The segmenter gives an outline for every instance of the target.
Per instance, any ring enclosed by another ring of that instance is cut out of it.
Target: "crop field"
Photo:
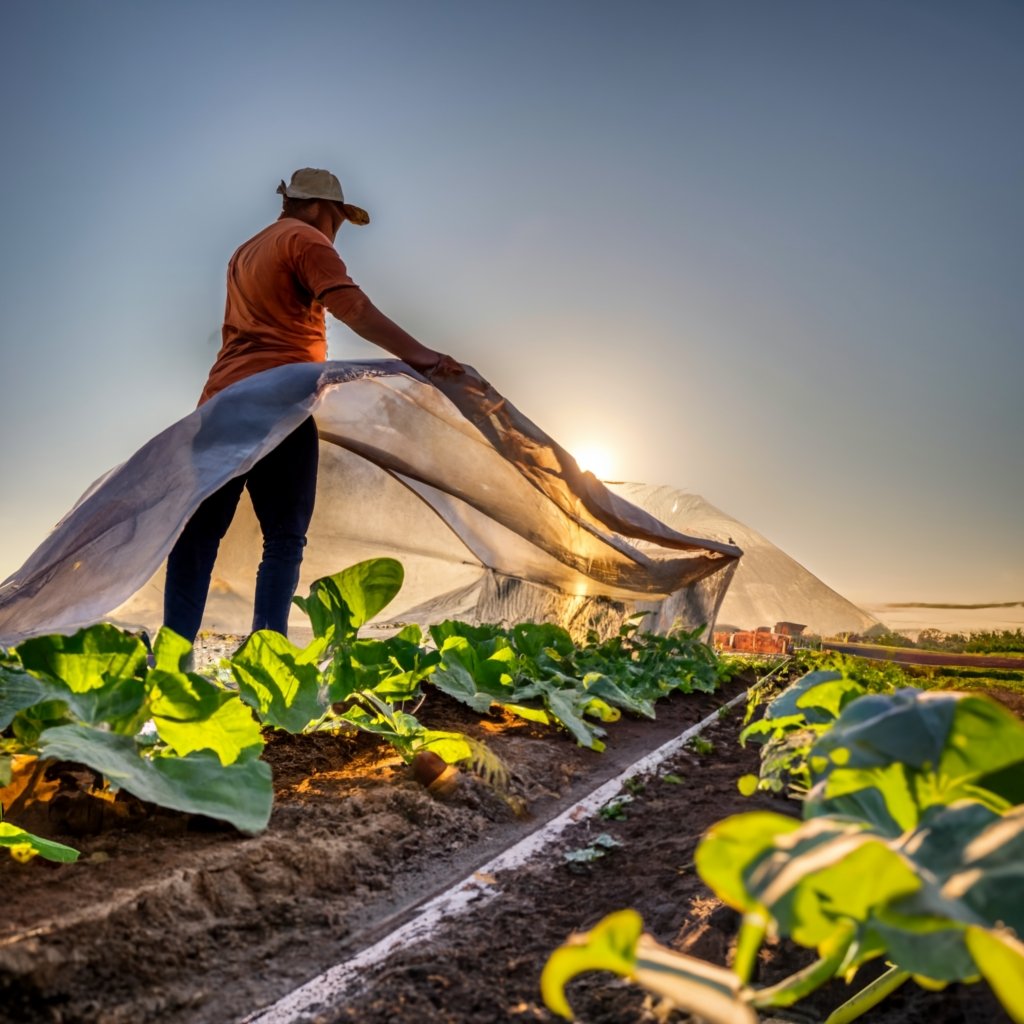
[[[377,558],[318,581],[301,601],[314,638],[303,648],[274,633],[255,633],[236,651],[193,670],[188,644],[165,630],[152,643],[105,624],[0,650],[0,847],[4,912],[0,927],[0,1019],[13,1021],[312,1022],[687,1021],[970,1022],[1024,1019],[1024,671],[909,669],[820,652],[773,664],[719,660],[695,633],[646,634],[630,622],[614,636],[576,638],[552,624],[410,626],[382,640],[359,634],[403,584],[400,564]]]

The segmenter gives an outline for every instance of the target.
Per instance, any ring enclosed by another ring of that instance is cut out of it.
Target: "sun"
[[[615,472],[616,460],[610,449],[597,443],[589,442],[575,447],[572,452],[581,470],[589,471],[600,480],[606,480],[611,479]]]

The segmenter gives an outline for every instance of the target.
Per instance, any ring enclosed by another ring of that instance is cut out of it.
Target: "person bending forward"
[[[345,202],[339,180],[329,171],[307,168],[296,171],[287,187],[282,179],[277,191],[284,197],[280,218],[240,246],[229,262],[222,345],[199,400],[200,405],[228,386],[261,370],[292,363],[325,361],[327,351],[325,309],[361,336],[422,372],[443,377],[465,372],[455,359],[424,346],[378,310],[351,278],[333,244],[343,223],[369,224],[367,211]],[[252,630],[271,629],[285,634],[315,500],[318,459],[318,434],[310,417],[243,475],[234,478],[200,504],[168,556],[164,603],[164,624],[193,643],[200,628],[219,544],[231,522],[243,489],[248,490],[263,537],[263,552],[257,575]]]

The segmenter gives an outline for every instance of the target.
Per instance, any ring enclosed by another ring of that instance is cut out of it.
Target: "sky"
[[[192,409],[219,346],[225,267],[234,248],[278,216],[277,182],[300,166],[329,167],[374,223],[343,228],[337,244],[351,274],[380,308],[426,344],[472,365],[569,451],[603,448],[609,476],[691,489],[767,537],[853,602],[1024,603],[1024,188],[1024,5],[1008,0],[742,0],[605,2],[601,0],[381,0],[354,2],[16,0],[6,5],[0,47],[0,579],[15,570],[93,480]],[[332,359],[378,353],[338,324],[329,331]]]

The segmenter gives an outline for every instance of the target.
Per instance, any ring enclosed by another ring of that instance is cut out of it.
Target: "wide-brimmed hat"
[[[368,213],[362,208],[345,202],[340,182],[336,176],[327,170],[310,168],[303,168],[294,172],[288,185],[282,180],[276,191],[286,197],[298,199],[323,199],[338,203],[342,206],[347,219],[358,225],[368,224],[370,220]]]

